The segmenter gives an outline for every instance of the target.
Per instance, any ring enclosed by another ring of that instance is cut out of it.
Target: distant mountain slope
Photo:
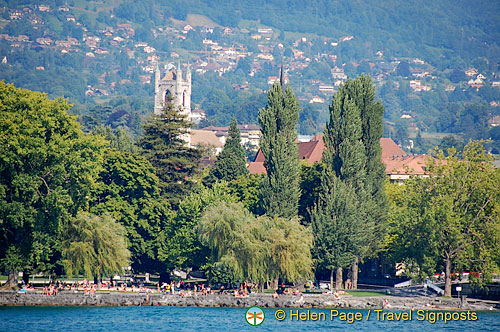
[[[256,0],[252,1],[240,0],[176,0],[168,2],[168,7],[176,18],[184,19],[187,13],[197,13],[206,15],[221,25],[236,26],[240,19],[258,20],[264,24],[288,31],[315,33],[336,38],[346,35],[355,35],[364,47],[358,50],[361,57],[374,49],[382,49],[395,55],[405,55],[410,52],[416,55],[433,57],[428,52],[435,48],[442,49],[467,60],[492,52],[498,54],[500,39],[500,2],[488,0],[471,1],[467,0],[437,0],[433,1],[415,0],[404,1],[398,0],[373,1],[369,0],[346,1],[330,0]]]

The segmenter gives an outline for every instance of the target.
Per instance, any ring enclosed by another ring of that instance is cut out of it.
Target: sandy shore
[[[454,298],[432,297],[400,297],[396,296],[362,297],[342,296],[338,300],[330,295],[305,294],[303,297],[290,295],[283,295],[274,300],[270,294],[252,294],[248,297],[244,298],[235,297],[230,295],[217,295],[182,297],[178,295],[164,294],[152,294],[136,293],[100,292],[90,295],[86,295],[82,292],[64,291],[55,296],[47,296],[35,291],[24,293],[18,293],[14,291],[0,291],[0,305],[29,306],[134,306],[145,305],[219,307],[248,307],[256,305],[265,308],[330,308],[363,309],[383,309],[385,300],[390,304],[386,309],[403,310],[413,309],[442,310],[489,310],[500,311],[500,303],[496,301],[486,301],[467,299],[466,303],[461,303],[460,299]]]

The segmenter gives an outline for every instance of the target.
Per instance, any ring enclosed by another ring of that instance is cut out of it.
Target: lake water
[[[260,326],[251,326],[245,321],[246,308],[209,308],[187,307],[0,307],[0,332],[21,331],[45,331],[49,332],[70,331],[101,331],[105,332],[118,331],[191,331],[195,332],[208,331],[281,331],[285,332],[300,331],[323,331],[327,330],[348,331],[396,331],[400,332],[407,331],[475,331],[500,331],[500,313],[478,312],[476,321],[451,321],[447,323],[440,321],[432,324],[427,321],[417,321],[417,312],[412,312],[412,321],[385,321],[377,320],[377,315],[372,309],[368,318],[368,310],[338,310],[338,316],[331,320],[331,311],[327,309],[310,309],[310,313],[315,313],[320,317],[324,316],[326,320],[314,321],[289,321],[290,313],[297,314],[297,309],[282,308],[287,316],[283,321],[278,321],[275,316],[277,309],[264,309],[265,319]],[[341,314],[354,316],[357,312],[362,319],[351,324],[338,319]],[[307,309],[298,309],[306,317]]]

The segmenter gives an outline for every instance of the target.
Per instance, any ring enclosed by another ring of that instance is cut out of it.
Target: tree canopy
[[[207,208],[203,215],[197,228],[200,240],[211,249],[213,261],[219,265],[228,267],[236,280],[241,281],[247,280],[258,283],[262,286],[264,282],[277,278],[293,281],[302,280],[310,276],[312,269],[312,261],[310,252],[312,244],[312,236],[309,229],[300,224],[297,217],[290,219],[262,216],[256,217],[251,214],[239,203],[220,202]]]
[[[299,109],[297,100],[289,86],[285,89],[277,82],[268,90],[268,103],[266,107],[259,110],[258,120],[261,127],[262,135],[260,142],[260,146],[265,159],[264,165],[267,171],[261,189],[261,203],[264,211],[267,215],[289,218],[296,216],[298,212],[298,203],[300,195],[299,178],[298,148],[296,143],[297,135],[296,129],[299,115]]]
[[[437,160],[429,160],[428,169],[430,176],[426,178],[413,178],[405,182],[402,187],[389,190],[391,202],[389,245],[395,257],[406,260],[409,264],[415,264],[426,273],[431,273],[439,267],[445,270],[445,296],[451,296],[451,274],[455,271],[477,271],[479,275],[470,274],[471,280],[482,282],[489,279],[491,272],[498,268],[498,261],[500,245],[500,190],[498,185],[500,181],[500,173],[498,169],[493,168],[491,156],[485,153],[484,141],[471,141],[464,147],[463,160],[458,159],[453,148],[449,150],[446,159],[442,152],[436,152]]]
[[[141,149],[141,154],[155,167],[157,176],[160,180],[160,192],[162,196],[169,200],[170,204],[175,208],[178,204],[180,199],[190,191],[193,184],[191,177],[197,172],[201,156],[199,150],[189,147],[187,143],[187,136],[192,125],[187,119],[186,115],[180,112],[174,105],[171,98],[165,104],[160,114],[156,114],[144,125],[143,132],[143,136],[139,138],[138,144]]]
[[[70,107],[64,99],[49,100],[44,94],[16,88],[12,85],[0,81],[0,129],[2,144],[0,144],[0,226],[1,230],[0,253],[2,264],[14,274],[21,269],[28,271],[55,271],[60,252],[60,244],[63,227],[74,217],[80,209],[87,207],[92,192],[95,187],[95,179],[101,167],[102,156],[101,151],[105,143],[102,138],[84,135],[74,117],[66,113]]]
[[[62,245],[62,261],[66,271],[69,276],[77,275],[81,274],[88,278],[94,277],[99,279],[103,277],[122,272],[129,264],[130,253],[127,247],[125,233],[125,228],[109,216],[100,217],[82,213],[77,216],[73,222],[69,223],[66,229]]]
[[[231,121],[230,127],[228,133],[229,135],[225,142],[223,150],[217,158],[213,172],[214,176],[219,180],[230,181],[235,179],[242,175],[248,174],[248,170],[246,167],[245,152],[241,144],[241,138],[239,129],[237,127],[237,123],[235,117]]]

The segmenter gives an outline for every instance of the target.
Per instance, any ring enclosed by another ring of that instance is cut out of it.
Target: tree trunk
[[[448,256],[445,261],[445,283],[444,296],[451,297],[451,260]]]
[[[272,284],[271,288],[274,289],[278,289],[280,285],[279,283],[279,279],[276,278],[272,280]]]
[[[352,266],[352,289],[357,289],[358,283],[359,265],[359,259],[356,255]]]
[[[23,271],[23,277],[22,279],[25,285],[28,285],[29,283],[29,279],[30,275],[27,271]]]
[[[330,291],[334,292],[333,291],[334,287],[334,276],[333,278],[334,274],[334,269],[331,270],[330,279]]]
[[[342,271],[342,267],[337,267],[336,272],[336,276],[335,289],[338,290],[342,289],[343,279]]]
[[[13,288],[18,286],[18,276],[19,274],[17,270],[9,270],[9,273],[7,283],[5,284],[9,285],[7,286]]]

